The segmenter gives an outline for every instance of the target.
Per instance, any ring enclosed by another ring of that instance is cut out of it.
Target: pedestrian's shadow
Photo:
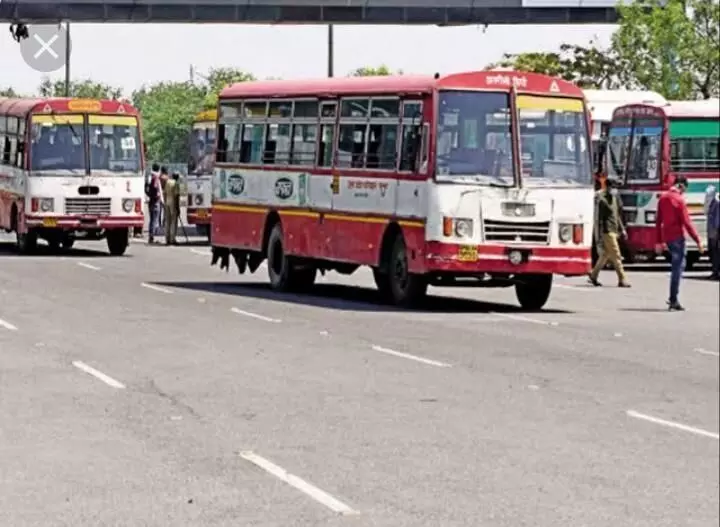
[[[651,308],[647,307],[649,308],[619,308],[619,311],[630,312],[640,312],[644,313],[655,312],[669,312],[668,308],[667,307],[663,308]]]

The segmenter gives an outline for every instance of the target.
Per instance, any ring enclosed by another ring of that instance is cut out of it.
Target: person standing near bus
[[[600,242],[598,249],[598,259],[589,276],[589,282],[596,287],[602,285],[598,280],[599,274],[608,262],[612,263],[618,278],[618,287],[627,288],[631,287],[627,280],[620,249],[619,240],[627,235],[622,220],[617,185],[617,181],[608,179],[605,190],[596,193],[596,221],[595,232]]]
[[[163,205],[163,198],[159,171],[156,169],[158,165],[153,165],[153,171],[146,186],[146,194],[148,198],[149,220],[149,228],[148,243],[154,243],[154,237],[159,227],[161,212]]]
[[[711,263],[711,280],[720,280],[720,195],[715,186],[709,186],[706,192],[706,196],[704,206],[707,223],[707,236],[708,250]]]
[[[164,189],[165,229],[166,245],[176,245],[177,227],[180,209],[180,198],[179,173],[174,173],[171,178],[166,181]]]
[[[684,307],[680,303],[678,297],[681,278],[685,267],[686,255],[686,247],[685,234],[689,235],[697,244],[701,255],[704,251],[702,242],[690,218],[689,212],[683,195],[686,191],[688,186],[687,179],[681,175],[676,178],[673,186],[667,191],[662,194],[658,201],[656,217],[656,238],[659,242],[656,250],[657,254],[662,254],[666,247],[670,254],[671,263],[670,292],[668,302],[668,310],[673,311],[684,311]]]

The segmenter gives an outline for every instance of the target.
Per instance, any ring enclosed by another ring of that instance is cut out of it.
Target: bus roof
[[[23,117],[35,113],[94,113],[138,115],[138,110],[128,103],[120,101],[95,99],[65,98],[0,98],[0,115]]]
[[[408,75],[380,76],[287,80],[252,81],[236,83],[223,89],[219,99],[267,98],[327,96],[378,95],[392,93],[403,93],[412,94],[429,93],[435,89],[486,89],[496,91],[509,91],[514,84],[519,92],[582,97],[582,91],[572,83],[541,74],[503,71],[481,71],[453,74],[443,77]]]
[[[588,104],[588,109],[591,113],[591,119],[595,121],[610,122],[612,118],[614,110],[620,106],[639,103],[654,104],[667,104],[666,99],[658,93],[653,91],[629,90],[594,90],[588,89],[583,91]]]
[[[206,110],[202,111],[195,115],[194,122],[215,122],[217,119],[217,109],[212,109],[210,110]]]
[[[720,99],[710,99],[706,100],[669,101],[664,104],[629,104],[620,106],[616,109],[616,113],[627,113],[633,108],[639,108],[652,109],[657,116],[664,116],[671,119],[701,119],[703,118],[716,119],[720,118]]]

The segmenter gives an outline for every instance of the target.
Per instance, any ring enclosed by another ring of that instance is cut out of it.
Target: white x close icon
[[[58,35],[53,35],[46,43],[42,38],[36,34],[34,38],[42,47],[34,54],[34,58],[37,59],[46,52],[50,54],[53,58],[57,59],[58,55],[51,47],[54,42],[58,39]]]

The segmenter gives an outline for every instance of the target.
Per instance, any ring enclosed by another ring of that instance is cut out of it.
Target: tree
[[[0,89],[0,97],[7,97],[11,98],[18,97],[17,91],[16,93],[13,88],[9,87],[8,88],[4,88]]]
[[[643,88],[659,92],[668,99],[709,98],[718,95],[720,67],[720,4],[715,0],[634,0],[630,5],[618,4],[620,18],[618,30],[614,33],[612,42],[618,56],[627,66],[629,72]]]
[[[122,89],[105,84],[96,82],[89,79],[83,80],[71,80],[69,88],[69,96],[79,98],[104,99],[118,99],[122,97]],[[63,80],[52,81],[48,78],[44,78],[37,91],[41,97],[61,97],[65,96],[65,84]]]
[[[607,89],[616,89],[633,83],[624,72],[623,63],[612,49],[603,49],[597,46],[595,42],[591,40],[587,46],[561,44],[559,52],[532,52],[516,54],[505,54],[500,62],[490,65],[485,69],[508,68],[518,71],[540,73],[561,78],[573,82],[582,88]]]
[[[361,67],[354,70],[348,76],[358,77],[363,76],[385,76],[402,74],[402,70],[392,71],[387,65],[381,65],[377,67]]]
[[[255,76],[245,71],[232,68],[212,68],[209,72],[206,78],[206,95],[204,105],[205,109],[211,109],[216,107],[219,93],[226,86],[239,82],[243,82],[256,80]]]
[[[133,93],[132,98],[133,105],[142,113],[144,128],[144,137],[148,150],[149,159],[171,162],[183,162],[187,160],[187,151],[189,132],[195,114],[203,109],[208,90],[206,85],[199,86],[189,82],[162,82],[148,87],[143,87]]]

